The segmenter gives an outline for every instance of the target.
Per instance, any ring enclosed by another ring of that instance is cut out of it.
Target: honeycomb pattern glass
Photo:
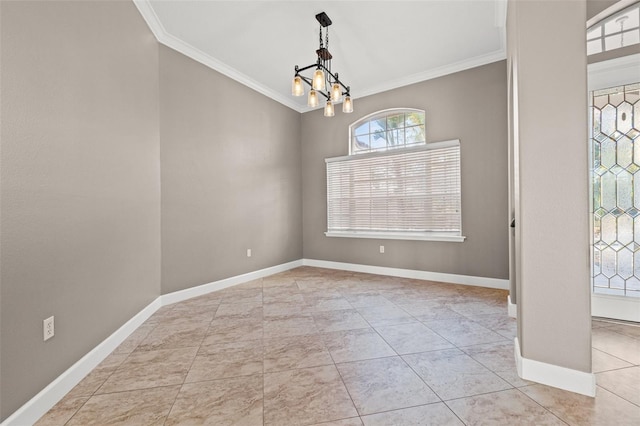
[[[591,92],[592,120],[591,134],[593,198],[593,293],[640,297],[640,137],[640,83]]]

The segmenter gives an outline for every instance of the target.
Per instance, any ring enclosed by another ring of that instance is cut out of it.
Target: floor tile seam
[[[483,363],[479,360],[473,357],[473,355],[469,354],[468,354],[463,351],[464,354],[472,359],[483,367],[489,371],[501,380],[506,383],[513,388],[517,388],[517,386],[515,386],[502,377],[498,374],[498,370],[494,370],[492,369],[484,363]],[[515,358],[514,361],[514,370],[516,367],[515,362]],[[505,370],[499,370],[502,371],[507,371]]]
[[[203,336],[192,359],[188,369],[187,369],[183,379],[182,382],[180,390],[178,393],[179,394],[182,389],[191,370],[192,369],[196,359],[197,358],[203,343],[207,336],[207,332],[205,332],[204,336]]]
[[[406,353],[399,353],[399,356],[403,357],[406,356],[419,355],[419,354],[436,352],[441,351],[451,350],[454,349],[459,349],[455,347],[451,347],[449,348],[444,348],[427,350],[414,352]]]
[[[196,380],[186,381],[182,384],[185,385],[189,385],[197,383],[208,382],[220,380],[225,380],[243,378],[249,377],[256,376],[259,374],[263,374],[265,373],[253,372],[255,373],[242,374],[238,374],[227,376],[222,376],[213,378]]]
[[[183,387],[183,385],[181,385],[177,392],[165,417],[163,422],[163,426],[167,424],[166,423],[171,414],[179,396],[182,391]]]
[[[443,404],[445,402],[441,400],[438,401],[432,402],[430,403],[413,405],[404,407],[385,410],[373,412],[371,413],[361,415],[361,417],[363,417],[382,414],[389,413],[396,411],[398,411],[433,405],[439,404]]]
[[[97,393],[104,385],[109,379],[114,374],[121,368],[134,352],[135,350],[134,348],[134,351],[130,352],[122,362],[108,374],[107,378],[95,389],[89,397],[93,397],[95,395],[101,395]],[[97,369],[97,367],[92,370],[92,371],[88,373],[86,377]],[[70,391],[64,396],[66,396],[72,391]],[[113,354],[113,351],[112,353],[107,356],[107,357]],[[77,383],[80,384],[81,382]]]
[[[133,352],[130,354],[140,354],[147,353],[164,350],[176,350],[194,348],[198,348],[199,350],[200,345],[194,344],[193,345],[183,346],[184,345],[178,346],[172,346],[174,345],[166,346],[161,346],[148,349],[137,349]],[[205,333],[204,338],[207,334]]]
[[[640,404],[634,402],[621,395],[620,395],[615,391],[603,386],[597,383],[596,388],[601,388],[608,392],[633,405],[640,408]]]
[[[337,367],[337,364],[334,364],[334,367],[338,373],[338,375],[340,378],[341,382],[349,397],[353,407],[358,415],[358,417],[361,417],[362,415],[355,402],[343,377],[340,371]]]
[[[362,358],[346,361],[336,362],[336,366],[337,365],[359,362],[364,361],[369,361],[387,358],[399,357],[399,355],[394,355],[378,356],[372,357]]]
[[[507,391],[520,390],[517,388],[513,388],[509,389],[505,389],[487,392],[485,392],[453,398],[443,399],[441,401],[445,403],[452,402],[472,398],[489,395],[502,393]],[[539,406],[544,409],[548,411],[545,407],[524,393],[524,392],[520,391],[523,395],[532,400]]]
[[[86,397],[86,400],[78,407],[64,424],[66,426],[72,419],[86,404],[92,397],[93,396]],[[41,419],[45,417],[48,413],[49,412],[45,413],[41,418]]]
[[[95,397],[99,397],[109,395],[119,394],[131,392],[145,391],[150,390],[157,389],[174,387],[178,387],[178,386],[182,387],[182,384],[178,383],[174,383],[172,384],[168,384],[156,385],[145,387],[117,390],[98,394],[98,393],[92,395],[91,398]]]
[[[527,398],[532,401],[537,405],[539,406],[552,415],[560,421],[565,424],[571,426],[570,422],[565,420],[558,414],[551,409],[546,407],[522,391],[522,388],[515,388],[515,389]],[[537,383],[532,384],[536,386]]]
[[[423,322],[419,322],[432,332],[436,334],[438,336],[443,339],[447,342],[452,345],[457,349],[459,349],[458,345],[457,345],[453,342],[445,337],[441,334],[431,328],[426,324]]]
[[[500,334],[498,332],[491,328],[490,328],[475,320],[470,316],[463,314],[459,314],[462,316],[466,319],[483,328],[488,331],[492,332],[496,334]],[[505,313],[505,317],[507,315],[506,311]]]
[[[469,424],[465,422],[447,403],[447,401],[442,401],[442,402],[453,415],[464,425],[468,425]]]
[[[420,324],[421,324],[434,333],[438,336],[440,337],[450,344],[457,348],[457,346],[452,342],[432,329],[426,324],[418,319],[418,318],[407,311],[398,306],[398,308],[399,308],[405,312]],[[381,335],[375,327],[371,326],[390,347],[400,356],[401,356],[393,346]],[[396,325],[389,325],[391,326],[386,326],[388,327],[392,327]],[[398,325],[404,325],[402,324],[395,324]],[[364,320],[368,322],[366,319]],[[385,327],[381,327],[379,328],[383,328]],[[425,351],[423,352],[427,352],[429,351]],[[416,353],[420,353],[422,352],[418,352]]]
[[[282,369],[266,371],[265,372],[264,374],[274,374],[293,371],[302,370],[311,368],[324,367],[328,366],[335,365],[333,362],[329,363],[315,365],[300,367],[295,367]]]
[[[592,344],[592,349],[595,349],[606,354],[610,356],[618,359],[628,363],[633,365],[631,366],[639,366],[640,364],[637,364],[629,360],[624,359],[619,356],[612,354],[609,352],[605,350],[595,347]]]
[[[400,355],[396,349],[390,344],[390,342],[385,339],[375,327],[373,327],[369,321],[361,315],[361,316],[364,320],[370,327],[385,343],[396,355],[396,356],[400,356]]]
[[[360,418],[361,415],[350,392],[342,375],[338,367],[338,363],[336,363],[331,352],[322,338],[320,339],[325,347],[325,349],[329,355],[333,363],[334,368],[340,378],[341,382],[349,397],[353,407]]]
[[[262,351],[262,425],[265,426],[265,400],[266,396],[265,389],[265,374],[266,376],[265,367],[265,360],[266,352],[265,348],[264,329],[264,325],[263,328]]]
[[[457,348],[466,353],[463,348],[468,348],[474,346],[490,344],[501,343],[513,342],[513,338],[507,338],[501,335],[498,335],[504,339],[498,340],[489,341],[482,343],[466,344],[456,345],[456,344],[452,342],[453,345]]]
[[[631,365],[612,369],[608,370],[605,370],[597,372],[593,372],[593,374],[597,375],[601,374],[606,373],[623,370],[628,369],[630,369],[640,367],[639,365],[634,365],[630,363]],[[627,361],[624,362],[626,362],[628,363]]]
[[[399,355],[400,358],[407,366],[427,387],[436,397],[439,401],[437,402],[444,402],[444,401],[437,392],[433,389],[422,375],[418,373],[408,361],[404,359],[402,355]]]
[[[483,394],[492,393],[508,390],[516,389],[517,388],[508,382],[493,371],[476,360],[471,358],[476,362],[507,385],[510,387],[507,389],[502,389],[497,391],[487,392],[475,395],[469,395],[471,396],[475,396]],[[447,400],[438,393],[433,389],[431,387],[427,381],[415,370],[411,364],[403,358],[403,360],[425,383],[438,397],[441,401],[445,402]],[[470,356],[464,353],[457,355],[458,356],[463,355]],[[467,396],[461,397],[462,398],[469,397]],[[460,399],[458,398],[452,398],[455,399]]]
[[[640,337],[635,337],[629,336],[623,333],[617,332],[619,331],[614,330],[609,327],[603,327],[599,328],[596,328],[595,330],[601,330],[604,328],[606,329],[607,333],[611,334],[612,333],[613,333],[618,336],[621,336],[625,338],[630,339],[634,341],[640,341]],[[594,329],[593,328],[592,331],[593,332]]]

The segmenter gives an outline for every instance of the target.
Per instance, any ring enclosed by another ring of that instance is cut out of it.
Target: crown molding
[[[506,59],[506,51],[501,49],[493,52],[436,68],[397,79],[381,85],[375,86],[370,89],[360,92],[358,98],[372,95],[386,91],[433,79],[458,72],[495,62]]]
[[[301,106],[288,97],[263,85],[239,71],[227,65],[167,32],[152,7],[149,0],[133,0],[140,13],[154,35],[158,42],[181,53],[190,58],[236,81],[282,104],[298,112],[304,112]]]
[[[181,53],[190,58],[244,85],[300,113],[321,109],[322,107],[311,108],[305,105],[300,105],[289,97],[267,87],[239,71],[227,65],[167,32],[151,5],[150,0],[132,0],[158,42]],[[501,40],[501,46],[499,50],[440,67],[393,80],[366,90],[358,92],[358,96],[352,96],[353,100],[447,75],[506,59],[506,51]]]

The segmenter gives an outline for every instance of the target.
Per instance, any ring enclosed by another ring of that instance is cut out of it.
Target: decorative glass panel
[[[640,295],[640,209],[640,158],[640,145],[635,145],[640,139],[639,117],[640,113],[640,84],[635,84],[592,92],[592,126],[590,134],[593,163],[592,173],[593,191],[593,292],[602,294],[634,296]]]

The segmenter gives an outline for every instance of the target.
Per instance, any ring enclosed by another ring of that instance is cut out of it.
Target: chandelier
[[[333,23],[324,11],[316,15],[316,19],[320,23],[319,38],[319,49],[316,50],[317,58],[316,63],[300,68],[296,64],[295,69],[295,73],[292,85],[292,96],[304,96],[304,83],[311,87],[308,97],[308,106],[314,108],[318,106],[320,96],[326,98],[324,110],[324,116],[330,117],[335,115],[334,108],[334,104],[343,100],[342,111],[350,114],[353,110],[353,104],[350,95],[350,87],[345,85],[339,80],[338,73],[332,73],[331,68],[331,62],[332,56],[328,49],[329,41],[329,26]],[[312,78],[301,75],[300,73],[313,68],[316,68]],[[326,28],[324,42],[323,39],[323,28]]]

